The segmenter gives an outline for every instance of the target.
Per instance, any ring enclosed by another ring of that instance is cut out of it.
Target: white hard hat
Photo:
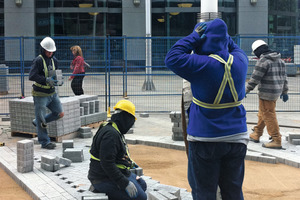
[[[55,52],[56,50],[56,48],[55,43],[53,39],[49,37],[45,37],[40,43],[41,47],[43,48],[49,52]]]
[[[264,41],[262,40],[255,40],[257,41],[253,42],[252,46],[252,50],[253,52],[259,47],[263,45],[267,45],[268,44]]]

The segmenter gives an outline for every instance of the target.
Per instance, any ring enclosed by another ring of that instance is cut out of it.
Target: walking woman
[[[80,95],[84,94],[83,87],[82,89],[83,84],[83,80],[85,76],[85,63],[82,52],[80,46],[75,45],[77,46],[73,46],[69,49],[71,50],[74,57],[73,61],[71,62],[70,69],[74,70],[73,71],[72,76],[70,76],[69,80],[72,80],[71,86],[72,90],[75,95]]]

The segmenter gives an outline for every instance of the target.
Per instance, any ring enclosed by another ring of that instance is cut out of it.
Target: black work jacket
[[[34,81],[39,84],[44,85],[46,85],[46,78],[48,77],[45,77],[44,66],[42,58],[39,56],[37,56],[33,61],[32,66],[31,64],[31,69],[29,73],[29,79],[30,81]],[[55,92],[55,87],[52,87],[49,89],[42,88],[37,86],[33,84],[33,90],[37,92],[40,92],[48,94]],[[52,63],[51,58],[46,57],[43,53],[42,55],[46,63],[47,68],[50,64],[52,67]],[[54,57],[52,57],[53,61],[54,61],[55,69],[58,69],[58,62],[56,58]],[[50,71],[50,69],[47,70]]]
[[[131,173],[129,169],[121,169],[116,165],[122,165],[130,168],[132,164],[127,154],[125,140],[124,136],[120,133],[113,127],[111,123],[109,123],[105,126],[100,126],[96,134],[93,138],[93,141],[91,147],[90,152],[92,156],[101,160],[90,159],[90,166],[88,174],[88,179],[92,181],[110,180],[117,184],[120,189],[125,189],[129,182],[128,178]]]

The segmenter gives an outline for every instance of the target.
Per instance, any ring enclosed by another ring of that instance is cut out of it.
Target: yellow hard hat
[[[125,111],[129,113],[135,117],[136,120],[135,113],[135,106],[131,101],[127,100],[120,100],[119,103],[118,101],[114,107],[114,110],[118,110],[117,109]]]

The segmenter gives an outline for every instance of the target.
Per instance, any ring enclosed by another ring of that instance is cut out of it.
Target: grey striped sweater
[[[255,66],[255,68],[248,83],[246,87],[246,92],[248,93],[252,90],[258,85],[258,94],[260,99],[269,100],[277,100],[281,94],[287,94],[288,90],[288,85],[286,75],[286,67],[284,61],[281,60],[281,54],[276,52],[270,53],[261,55]]]

